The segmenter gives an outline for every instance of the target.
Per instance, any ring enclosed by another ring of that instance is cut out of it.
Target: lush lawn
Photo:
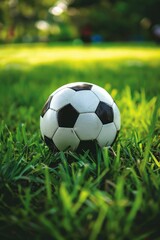
[[[0,239],[45,239],[57,239],[63,240],[82,239],[137,240],[160,239],[159,228],[160,210],[160,110],[158,99],[160,91],[160,48],[153,45],[120,45],[83,46],[12,45],[0,46],[0,162]],[[63,84],[77,81],[82,81],[95,83],[105,88],[112,95],[120,109],[122,120],[122,125],[119,137],[113,147],[114,154],[105,149],[94,158],[87,152],[83,155],[78,155],[74,153],[60,153],[54,156],[41,141],[39,129],[39,118],[42,106],[50,93]]]

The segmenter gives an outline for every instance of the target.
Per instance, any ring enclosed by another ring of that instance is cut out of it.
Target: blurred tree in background
[[[159,13],[160,5],[160,0],[131,0],[129,1],[119,0],[45,0],[0,0],[0,42],[23,42],[46,41],[65,41],[79,39],[88,42],[92,41],[96,42],[105,41],[121,41],[134,40],[138,41],[147,40],[153,40],[154,35],[152,30],[160,23],[160,17]]]

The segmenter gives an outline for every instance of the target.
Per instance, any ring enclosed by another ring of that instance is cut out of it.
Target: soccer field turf
[[[160,210],[160,107],[159,103],[160,83],[160,48],[152,44],[109,44],[89,46],[49,45],[45,44],[0,45],[0,114],[1,118],[0,133],[0,239],[56,239],[61,240],[82,239],[137,240],[152,239],[156,240],[160,239],[159,228]],[[106,149],[97,152],[97,156],[93,157],[86,151],[82,156],[75,153],[60,153],[53,155],[41,140],[39,126],[39,117],[44,103],[49,95],[57,88],[67,83],[84,81],[96,84],[106,89],[115,100],[120,110],[122,124],[119,136],[113,147],[114,155]]]

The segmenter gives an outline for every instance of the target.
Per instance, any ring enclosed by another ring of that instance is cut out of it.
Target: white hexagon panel
[[[56,111],[60,109],[66,105],[70,103],[71,98],[74,96],[75,92],[75,91],[69,88],[63,88],[63,89],[59,91],[54,95],[53,96],[53,97],[50,103],[50,108],[56,110]]]
[[[113,109],[113,113],[114,119],[113,120],[118,131],[120,130],[121,122],[120,116],[120,112],[116,104],[114,103],[112,107]]]
[[[98,107],[99,99],[97,97],[92,91],[88,90],[80,90],[82,91],[77,91],[74,96],[70,99],[70,102],[75,109],[80,113],[89,112],[95,112],[97,105]]]
[[[109,146],[111,146],[115,139],[117,134],[117,130],[114,123],[108,123],[110,124],[103,125],[102,129],[97,139],[97,141],[100,147]]]
[[[45,113],[43,117],[41,115],[40,118],[40,128],[43,139],[45,135],[47,137],[49,138],[52,138],[53,134],[54,134],[58,127],[57,115],[56,111],[49,109],[48,109],[46,113]]]
[[[100,132],[102,128],[102,123],[98,117],[95,113],[83,113],[85,114],[80,114],[75,124],[74,129],[76,133],[80,139],[81,140],[92,140],[96,139]]]
[[[79,138],[77,136],[72,128],[67,128],[59,127],[54,135],[52,139],[58,150],[59,149],[61,151],[67,150],[69,149],[73,151],[77,148],[80,142]]]
[[[99,100],[108,104],[111,106],[112,106],[113,102],[113,100],[110,94],[104,89],[96,85],[93,85],[92,89],[90,90],[95,93],[95,94],[99,99]]]

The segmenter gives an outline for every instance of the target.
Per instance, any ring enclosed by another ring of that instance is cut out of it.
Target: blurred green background
[[[0,42],[4,43],[13,42],[34,42],[71,41],[75,43],[88,42],[117,41],[154,41],[159,42],[160,38],[160,18],[159,14],[160,4],[160,0],[131,0],[129,1],[119,0],[42,0],[0,0]]]

